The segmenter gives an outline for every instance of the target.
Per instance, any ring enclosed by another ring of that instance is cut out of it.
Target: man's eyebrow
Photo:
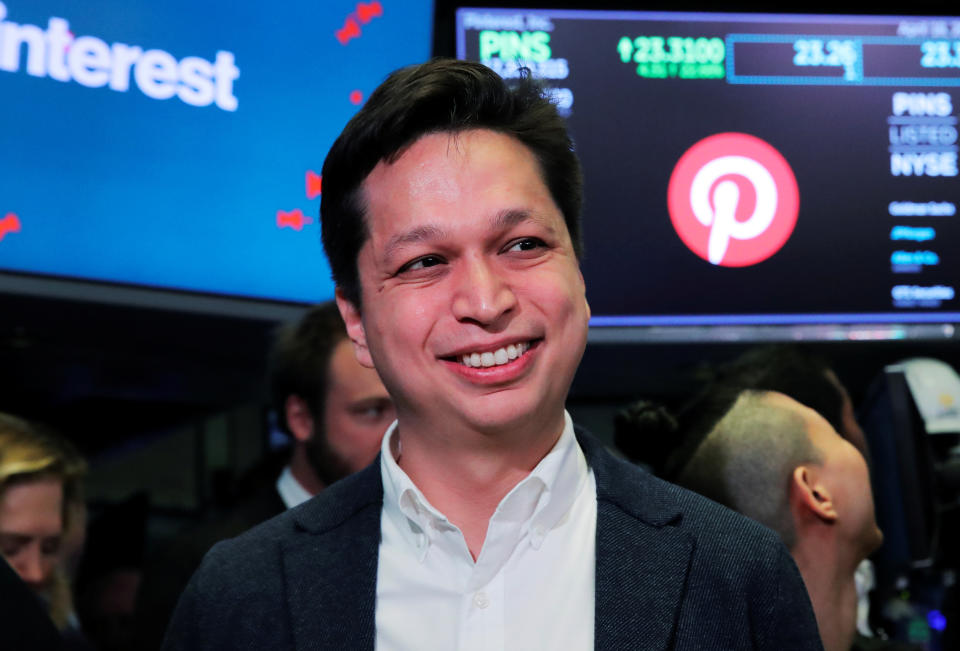
[[[527,210],[521,209],[508,209],[500,212],[495,218],[494,223],[495,228],[505,230],[518,225],[528,222],[533,222],[553,232],[555,231],[552,221],[541,217]]]
[[[443,239],[445,235],[444,231],[440,227],[428,224],[417,227],[409,231],[397,234],[388,241],[384,248],[383,257],[387,259],[393,256],[396,250],[408,245],[433,240]]]

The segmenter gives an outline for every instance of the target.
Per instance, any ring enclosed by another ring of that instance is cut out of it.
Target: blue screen
[[[0,137],[4,156],[0,165],[0,270],[293,302],[311,302],[332,297],[333,287],[319,237],[320,170],[330,145],[370,92],[396,67],[429,58],[433,9],[431,0],[355,2],[332,1],[262,3],[106,0],[82,3],[50,0],[3,0],[0,4]]]

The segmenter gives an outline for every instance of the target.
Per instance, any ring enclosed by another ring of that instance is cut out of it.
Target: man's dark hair
[[[563,120],[558,114],[555,106],[526,73],[511,87],[497,74],[482,64],[449,59],[437,59],[395,71],[371,94],[365,105],[350,121],[332,146],[323,166],[323,190],[321,200],[322,239],[334,280],[344,297],[360,308],[361,301],[357,262],[359,252],[369,235],[361,189],[363,182],[380,161],[393,162],[411,145],[427,133],[455,133],[473,129],[489,129],[515,138],[529,148],[537,160],[545,183],[563,216],[577,256],[581,256],[580,212],[582,200],[581,169]]]
[[[315,427],[318,431],[322,428],[326,394],[329,364],[333,349],[347,337],[345,326],[335,303],[331,301],[313,307],[298,320],[283,326],[278,330],[270,355],[269,370],[271,397],[280,428],[287,434],[291,434],[286,417],[285,403],[289,396],[296,395],[305,402],[313,418]]]
[[[799,414],[783,406],[770,402],[768,392],[744,390],[730,408],[715,424],[698,446],[675,480],[680,485],[695,491],[764,524],[778,533],[786,546],[791,549],[796,541],[796,533],[789,503],[788,480],[796,467],[810,463],[819,464],[823,462],[822,455],[810,439],[805,422]]]
[[[772,344],[753,347],[733,360],[716,368],[711,381],[695,398],[685,405],[678,417],[679,443],[666,462],[662,476],[674,481],[718,422],[722,419],[744,391],[779,392],[816,411],[842,436],[846,437],[843,419],[844,393],[834,375],[827,359],[804,346],[793,344]]]
[[[711,385],[681,406],[675,413],[658,403],[645,400],[636,401],[617,413],[614,422],[614,444],[623,455],[633,462],[645,464],[654,474],[674,482],[677,476],[703,441],[738,399],[742,391],[740,388]]]
[[[789,344],[771,344],[752,348],[731,362],[719,369],[716,381],[738,388],[780,392],[816,411],[828,421],[837,432],[843,433],[843,394],[839,386],[830,378],[831,366],[826,359],[804,346]]]

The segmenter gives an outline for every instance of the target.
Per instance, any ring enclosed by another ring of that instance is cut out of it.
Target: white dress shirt
[[[528,650],[545,649],[586,650],[594,648],[595,535],[597,511],[595,479],[576,440],[569,414],[565,414],[565,428],[557,443],[528,476],[504,497],[491,518],[483,546],[475,563],[461,531],[430,504],[397,463],[390,449],[396,423],[389,428],[382,443],[381,468],[384,490],[377,582],[376,621],[376,648],[380,651],[408,650],[433,651],[507,649]]]
[[[276,483],[276,487],[279,494],[287,509],[293,508],[308,500],[313,496],[297,480],[293,475],[289,465],[283,470]]]

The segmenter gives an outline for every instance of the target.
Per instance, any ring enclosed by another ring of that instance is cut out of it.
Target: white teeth
[[[512,360],[516,359],[525,353],[530,347],[530,343],[521,343],[515,345],[511,344],[506,347],[490,352],[466,354],[462,355],[460,360],[463,365],[476,368],[483,367],[490,367],[505,364]]]

